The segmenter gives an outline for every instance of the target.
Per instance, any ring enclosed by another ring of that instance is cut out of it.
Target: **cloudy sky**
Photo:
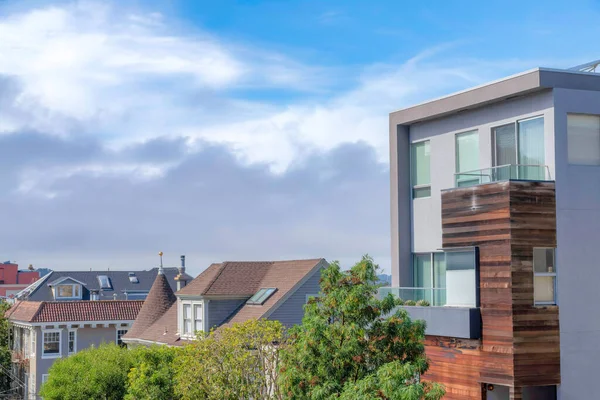
[[[365,253],[373,255],[383,268],[389,270],[388,113],[404,106],[537,66],[567,67],[600,58],[600,6],[592,1],[544,2],[544,7],[523,1],[504,1],[495,6],[479,1],[419,1],[398,3],[393,1],[292,0],[288,1],[100,1],[54,2],[0,0],[0,259],[56,269],[124,269],[155,267],[158,251],[164,251],[167,264],[176,265],[179,254],[187,254],[192,273],[198,273],[212,261],[322,257],[348,265]]]

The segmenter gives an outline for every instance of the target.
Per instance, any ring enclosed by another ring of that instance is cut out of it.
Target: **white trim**
[[[195,315],[195,307],[199,305],[202,309],[202,316],[201,323],[203,332],[207,332],[208,330],[207,324],[208,318],[207,308],[208,300],[201,299],[203,300],[180,300],[178,306],[178,331],[180,338],[189,340],[190,339],[195,339],[196,335],[195,322],[196,322]],[[184,311],[183,313],[184,306],[189,306],[190,310],[191,320],[190,319],[191,331],[189,332],[184,332]]]
[[[80,327],[84,327],[81,325],[98,325],[121,324],[126,323],[131,326],[135,320],[116,320],[94,321],[61,321],[39,322],[13,321],[9,319],[9,323],[16,325],[23,325],[23,327],[41,327],[43,328],[47,326],[65,326],[80,325]],[[52,327],[47,329],[53,329]]]
[[[70,328],[72,329],[68,329],[67,338],[67,351],[69,355],[77,353],[78,349],[77,344],[78,335],[77,328]],[[70,340],[70,333],[74,333],[74,340],[73,351],[71,352],[69,348]]]
[[[173,346],[166,343],[155,341],[147,340],[136,338],[123,338],[122,341],[127,344],[136,344],[134,343],[143,344],[157,344],[159,345],[172,347]]]
[[[267,318],[275,312],[282,305],[303,285],[317,272],[320,271],[328,266],[328,264],[325,259],[321,259],[313,268],[311,271],[310,271],[299,281],[272,306],[267,310],[258,318]]]
[[[42,351],[41,358],[44,359],[50,359],[61,358],[62,356],[62,333],[63,329],[43,329],[42,332]],[[58,333],[59,335],[59,352],[56,354],[45,354],[44,352],[45,338],[45,334],[48,333]]]
[[[77,283],[69,284],[65,284],[61,283],[57,284],[51,286],[55,301],[56,300],[82,300],[82,294],[83,288],[81,284]],[[58,296],[59,292],[58,287],[64,287],[71,286],[73,294],[78,293],[78,295],[70,296]]]
[[[68,276],[60,278],[47,284],[49,286],[54,286],[58,285],[64,281],[68,279],[72,280],[72,281],[84,286],[87,286],[87,284],[85,283]]]
[[[49,379],[49,375],[51,374],[42,374],[42,379],[41,381],[42,385]]]

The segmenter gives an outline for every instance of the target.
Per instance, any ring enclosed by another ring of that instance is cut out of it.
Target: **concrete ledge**
[[[426,335],[474,339],[481,339],[481,316],[479,308],[457,307],[438,307],[402,306],[413,320],[423,320],[427,323],[426,330]]]

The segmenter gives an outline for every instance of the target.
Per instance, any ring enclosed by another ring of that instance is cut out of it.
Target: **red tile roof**
[[[43,302],[22,301],[18,302],[6,312],[6,316],[10,321],[32,322],[61,322],[106,321],[128,321],[135,320],[143,304],[143,301],[123,300],[118,300],[114,301],[65,301]]]

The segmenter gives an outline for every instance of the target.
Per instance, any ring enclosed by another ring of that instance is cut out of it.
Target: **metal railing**
[[[432,306],[442,306],[446,305],[446,288],[430,288],[408,287],[381,287],[379,290],[380,299],[384,297],[389,293],[405,301],[413,301],[426,300]]]
[[[487,183],[508,180],[517,180],[546,181],[551,180],[549,167],[544,165],[508,164],[504,165],[457,173],[455,173],[455,187],[467,187]]]

